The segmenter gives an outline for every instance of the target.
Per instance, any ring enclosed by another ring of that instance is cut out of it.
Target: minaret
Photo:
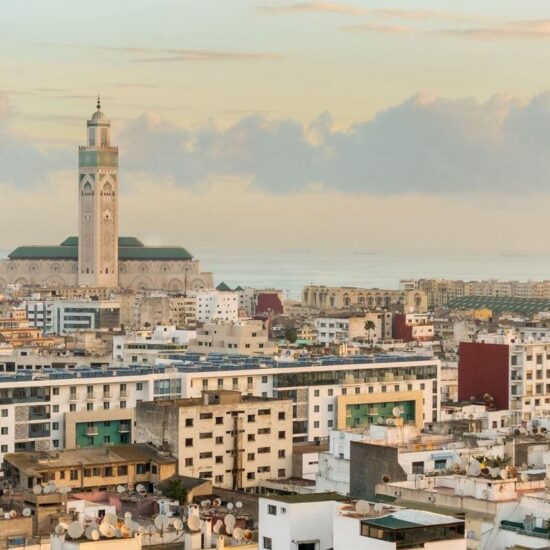
[[[118,287],[118,148],[110,145],[110,122],[100,109],[100,99],[98,95],[97,110],[87,122],[87,145],[79,147],[79,228],[78,283],[83,286]]]

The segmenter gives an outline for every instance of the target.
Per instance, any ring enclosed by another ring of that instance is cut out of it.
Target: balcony
[[[120,390],[120,397],[122,398],[126,398],[128,397],[128,393],[127,390]]]
[[[98,435],[98,431],[97,427],[93,426],[94,427],[86,427],[86,436],[96,436]]]
[[[120,423],[118,430],[119,433],[129,433],[131,428],[129,423]]]
[[[109,391],[105,392],[104,390],[103,395],[103,399],[110,399],[114,397],[113,393]]]
[[[69,396],[69,401],[72,402],[78,401],[78,398],[76,393],[71,393]]]

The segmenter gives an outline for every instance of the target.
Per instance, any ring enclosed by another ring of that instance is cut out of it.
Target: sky
[[[369,248],[394,251],[448,250],[550,251],[550,82],[547,69],[550,56],[550,5],[547,0],[351,0],[344,2],[261,0],[153,0],[81,1],[0,0],[0,251],[22,244],[58,243],[77,229],[77,146],[85,141],[85,123],[94,110],[97,93],[101,93],[102,109],[112,121],[113,141],[120,146],[120,231],[155,244],[183,244],[199,257],[201,251],[354,250]]]

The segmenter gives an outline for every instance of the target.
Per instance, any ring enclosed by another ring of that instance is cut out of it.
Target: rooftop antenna
[[[97,104],[97,110],[99,111],[101,107],[100,100],[100,95],[98,91]]]

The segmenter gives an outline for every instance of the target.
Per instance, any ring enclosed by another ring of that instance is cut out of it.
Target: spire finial
[[[101,106],[100,101],[100,96],[98,92],[97,105],[97,110],[99,111]]]

